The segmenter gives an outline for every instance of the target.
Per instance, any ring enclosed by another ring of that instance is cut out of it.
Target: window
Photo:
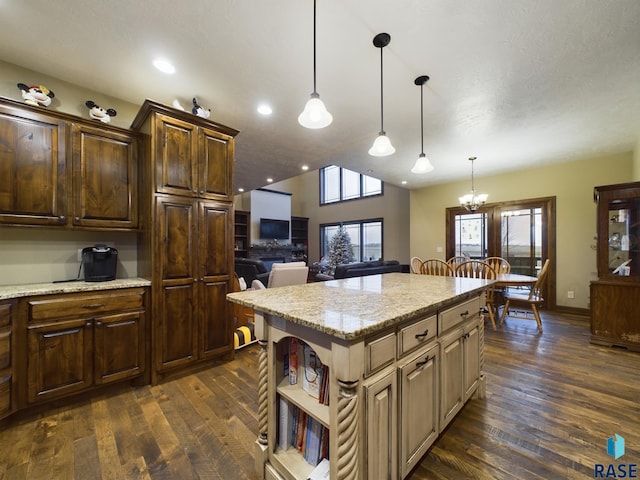
[[[334,224],[325,224],[320,226],[321,244],[321,257],[328,257],[329,253],[328,245],[331,239],[335,234],[341,224],[350,236],[354,261],[378,260],[383,257],[382,232],[382,219],[367,220],[350,222],[345,222]]]
[[[356,199],[369,196],[382,195],[383,191],[383,184],[381,180],[343,168],[332,165],[320,169],[320,205]]]

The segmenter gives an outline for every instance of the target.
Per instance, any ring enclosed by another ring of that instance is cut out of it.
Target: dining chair
[[[420,269],[420,273],[425,275],[448,276],[453,276],[454,273],[453,269],[447,262],[440,259],[432,258],[433,259],[428,259],[422,262]]]
[[[416,274],[420,274],[421,272],[421,265],[423,261],[418,257],[415,256],[410,259],[410,272]]]
[[[470,260],[470,259],[471,258],[466,255],[457,255],[447,259],[447,263],[449,263],[455,271],[455,269],[459,264]]]
[[[509,262],[505,259],[501,257],[495,256],[490,257],[486,257],[483,261],[487,263],[495,270],[498,275],[503,273],[508,274],[511,270],[511,266]]]
[[[502,325],[506,317],[532,319],[527,315],[528,311],[515,310],[510,310],[510,307],[521,307],[528,308],[531,312],[536,320],[539,332],[543,333],[543,328],[539,311],[540,306],[544,300],[544,287],[549,267],[550,260],[546,259],[539,273],[536,281],[531,288],[529,292],[512,290],[505,293],[505,302],[500,319],[500,324]]]
[[[453,274],[458,277],[489,279],[496,279],[497,275],[495,270],[486,262],[479,260],[469,260],[469,261],[458,264]],[[489,286],[486,290],[485,300],[486,304],[486,308],[494,330],[496,330],[496,316],[494,298],[494,290],[493,286]]]

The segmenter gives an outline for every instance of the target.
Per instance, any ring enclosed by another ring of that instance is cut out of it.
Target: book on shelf
[[[291,336],[289,344],[289,384],[293,385],[297,384],[298,362],[298,339]]]
[[[302,379],[302,386],[305,391],[315,398],[319,398],[320,392],[320,386],[322,382],[322,371],[323,373],[322,365],[315,352],[309,345],[303,343],[303,371],[304,375]]]
[[[286,400],[282,397],[280,397],[279,408],[279,426],[278,445],[285,451],[292,446],[292,433],[294,430],[294,421],[293,417],[295,406],[290,406]]]
[[[330,464],[328,459],[324,458],[314,469],[307,478],[307,480],[330,480]]]

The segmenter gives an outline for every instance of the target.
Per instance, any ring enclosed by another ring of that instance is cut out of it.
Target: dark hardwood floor
[[[544,333],[539,335],[534,321],[507,319],[507,324],[495,332],[487,325],[485,336],[486,399],[470,400],[410,476],[411,480],[434,479],[550,479],[593,478],[595,464],[640,463],[640,354],[590,344],[587,319],[543,313]],[[254,479],[253,445],[257,432],[256,410],[257,398],[256,376],[257,346],[251,346],[238,352],[234,360],[155,386],[125,387],[42,412],[30,412],[0,423],[0,479],[154,479]],[[607,439],[616,433],[625,438],[626,454],[615,462],[606,452]]]

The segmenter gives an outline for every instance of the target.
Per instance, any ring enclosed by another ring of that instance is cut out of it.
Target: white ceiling
[[[470,177],[469,156],[478,156],[474,169],[478,176],[540,164],[632,150],[640,135],[640,0],[317,0],[317,90],[335,120],[321,131],[301,128],[296,120],[313,89],[313,0],[136,0],[68,0],[56,3],[49,0],[0,0],[0,59],[139,105],[147,97],[170,105],[176,97],[188,108],[192,97],[213,110],[212,119],[240,130],[236,143],[236,188],[252,189],[266,185],[267,176],[277,181],[300,174],[303,163],[314,169],[332,163],[378,177],[393,184],[413,188]],[[372,45],[374,35],[389,32],[392,41],[384,50],[384,129],[398,151],[391,157],[370,157],[367,152],[380,129],[380,50]],[[432,78],[424,87],[424,149],[436,170],[423,176],[409,173],[420,151],[420,89],[413,80],[422,74]],[[172,77],[158,73],[150,63],[157,55],[170,59],[178,70]],[[258,102],[270,102],[275,113],[267,118],[255,113]]]

